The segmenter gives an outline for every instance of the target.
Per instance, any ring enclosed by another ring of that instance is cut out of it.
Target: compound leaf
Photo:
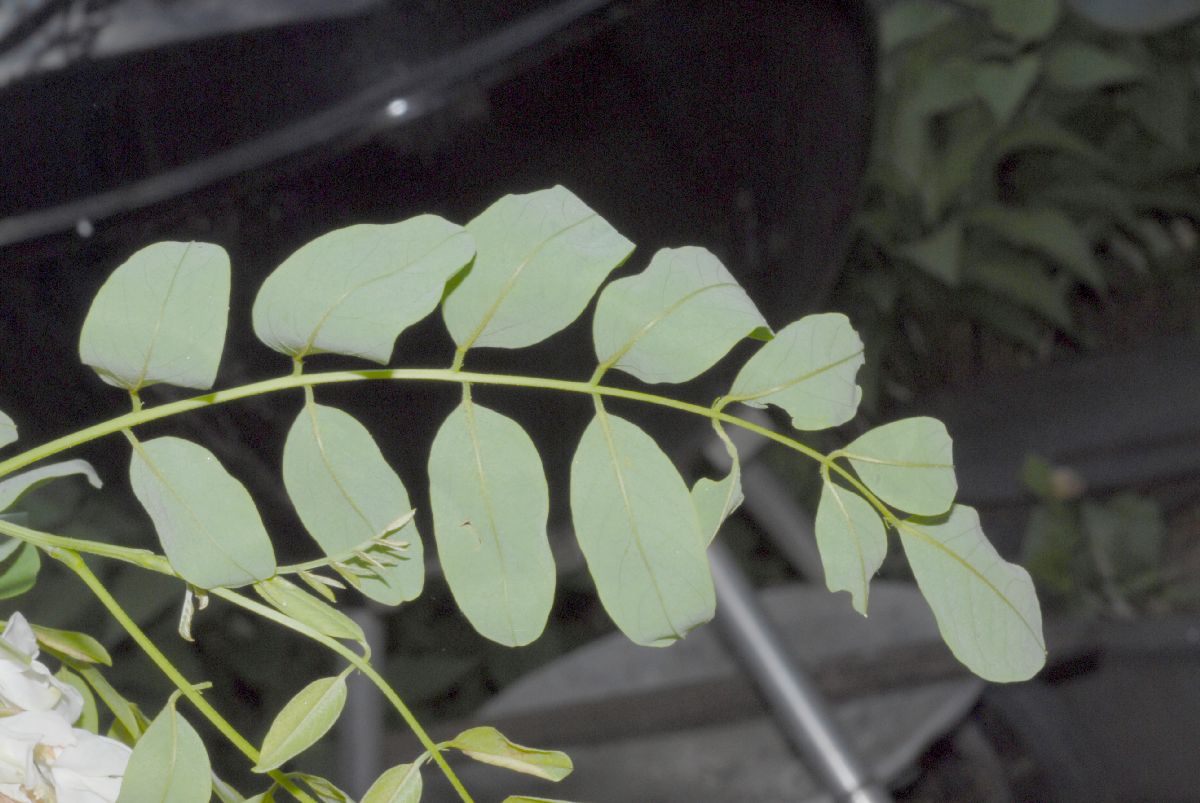
[[[1004,561],[982,533],[977,512],[972,508],[956,504],[946,516],[935,518],[913,518],[900,522],[899,535],[919,587],[933,611],[941,634],[955,656],[975,674],[994,682],[1023,681],[1033,676],[1044,664],[1046,652],[1039,606],[1031,578],[1022,567]]]
[[[312,745],[328,732],[340,715],[346,701],[347,691],[344,674],[335,677],[321,678],[310,683],[288,702],[273,721],[264,739],[259,760],[253,771],[263,773],[277,768]]]
[[[72,459],[35,468],[0,481],[0,511],[9,510],[27,493],[53,480],[78,474],[83,475],[94,488],[102,488],[102,483],[94,468],[86,461],[79,459]]]
[[[518,745],[510,741],[494,728],[485,725],[464,731],[447,743],[446,747],[456,749],[477,761],[556,782],[566,777],[573,769],[573,763],[566,754],[558,751],[537,749]]]
[[[296,357],[325,352],[356,356],[386,365],[400,332],[432,313],[442,296],[446,282],[468,264],[475,253],[472,238],[463,228],[434,215],[423,215],[396,223],[383,225],[357,224],[322,235],[290,255],[264,282],[253,307],[253,325],[258,338],[272,349]]]
[[[419,803],[422,792],[422,780],[419,761],[393,767],[385,772],[375,781],[362,799],[360,803]]]
[[[201,588],[245,585],[274,575],[276,565],[271,543],[252,499],[244,487],[224,469],[213,454],[204,447],[179,438],[167,436],[143,442],[136,447],[131,460],[130,476],[133,492],[152,519],[165,553],[173,568],[188,582]]]
[[[887,549],[886,533],[881,518],[868,502],[857,494],[827,481],[823,485],[815,520],[815,534],[825,573],[827,587],[833,592],[845,590],[851,592],[853,608],[866,616],[870,580],[882,565]]]
[[[611,282],[599,296],[593,323],[593,336],[597,356],[602,366],[618,368],[648,383],[683,382],[692,379],[720,360],[736,343],[757,330],[767,330],[767,323],[740,285],[716,257],[701,247],[659,250],[643,273]]]
[[[541,634],[553,603],[556,576],[546,530],[549,506],[547,482],[537,449],[517,422],[467,399],[448,416],[435,437],[429,460],[430,493],[439,557],[447,582],[465,616],[481,634],[501,644],[516,646],[529,643]]]
[[[121,786],[117,803],[144,803],[148,801],[170,801],[174,803],[208,803],[212,793],[212,778],[210,761],[205,746],[197,733],[176,709],[173,701],[167,704],[138,740],[131,755]]]
[[[391,469],[368,430],[352,416],[339,409],[310,402],[302,409],[290,429],[284,446],[283,481],[300,519],[327,556],[341,558],[348,571],[342,572],[363,594],[383,604],[395,605],[418,597],[423,587],[425,570],[422,540],[411,517],[396,529],[412,508],[402,479]],[[408,543],[403,552],[372,541],[385,538],[395,544]],[[355,552],[365,553],[374,563],[353,556]]]
[[[599,408],[583,435],[572,461],[570,484],[572,517],[575,531],[603,604],[619,628],[634,642],[649,646],[665,646],[682,637],[691,629],[711,619],[715,605],[713,585],[705,550],[707,533],[701,533],[696,510],[679,472],[651,437],[636,426]]]
[[[101,287],[86,316],[80,340],[81,361],[95,369],[104,382],[133,391],[156,382],[203,390],[213,386],[226,334],[230,286],[230,265],[228,255],[220,246],[206,243],[161,242],[143,248],[118,267]]]
[[[0,449],[14,442],[18,439],[18,433],[17,428],[13,420],[4,412],[0,410]]]
[[[477,246],[476,260],[461,282],[450,291],[443,305],[444,320],[456,344],[463,350],[475,346],[518,348],[538,343],[571,323],[579,316],[603,280],[631,254],[634,245],[565,188],[558,186],[528,194],[505,196],[466,225]]]
[[[255,584],[255,591],[276,610],[328,636],[365,643],[366,639],[361,627],[350,617],[281,576],[276,576]]]
[[[952,457],[952,441],[942,422],[928,417],[914,417],[899,420],[870,430],[839,451],[848,459],[863,482],[883,501],[905,512],[929,516],[945,513],[952,505],[957,489]]]
[[[771,403],[782,408],[791,416],[793,427],[802,430],[819,430],[845,423],[855,415],[862,391],[855,383],[856,372],[864,363],[863,344],[845,316],[837,312],[807,316],[787,326],[753,355],[736,377],[726,402],[739,401],[760,409]]]

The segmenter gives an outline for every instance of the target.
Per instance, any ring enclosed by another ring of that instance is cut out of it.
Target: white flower
[[[21,803],[115,803],[131,752],[130,748],[114,740],[70,727],[61,716],[52,712],[23,712],[0,719],[0,800]]]
[[[69,724],[76,722],[83,708],[83,699],[79,691],[53,676],[47,667],[36,659],[39,654],[35,634],[21,613],[14,613],[0,636],[0,669],[0,706],[9,711],[53,711],[63,717]]]

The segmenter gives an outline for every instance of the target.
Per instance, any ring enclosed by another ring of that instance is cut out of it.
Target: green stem
[[[435,761],[464,803],[474,803],[469,794],[443,756],[438,746],[431,738],[401,698],[367,661],[341,642],[325,635],[301,622],[227,588],[212,589],[210,593],[235,605],[279,624],[309,638],[342,657],[363,674],[382,692]]]
[[[72,551],[58,548],[49,548],[48,554],[70,568],[88,587],[101,603],[158,668],[213,726],[253,763],[258,764],[259,751],[243,736],[200,694],[195,685],[188,681],[133,620],[90,569],[79,554]],[[303,803],[317,803],[310,796],[300,789],[283,773],[274,770],[269,777]]]

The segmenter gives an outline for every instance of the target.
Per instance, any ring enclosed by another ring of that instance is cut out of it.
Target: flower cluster
[[[20,613],[12,615],[0,637],[0,803],[115,803],[131,751],[122,743],[73,726],[84,708],[81,692],[52,675],[46,666],[37,659],[39,652],[34,632]]]

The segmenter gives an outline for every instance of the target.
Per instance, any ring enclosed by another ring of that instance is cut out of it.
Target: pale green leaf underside
[[[740,464],[735,460],[726,476],[718,480],[707,478],[698,479],[690,492],[697,514],[702,535],[706,544],[711,543],[725,520],[740,507],[744,500],[740,478]]]
[[[360,803],[419,803],[422,792],[422,780],[419,763],[397,765],[386,771],[375,781],[362,799]]]
[[[443,305],[444,320],[456,344],[465,349],[474,346],[518,348],[538,343],[571,323],[579,316],[608,274],[625,260],[634,246],[567,189],[558,186],[528,194],[504,196],[467,225],[467,230],[474,238],[478,254],[469,272],[447,297]]]
[[[886,533],[881,518],[867,501],[855,493],[830,482],[824,482],[815,519],[815,535],[825,573],[827,587],[833,592],[846,591],[851,592],[853,608],[865,616],[867,612],[870,580],[882,565],[887,549]]]
[[[94,488],[102,488],[102,482],[92,466],[86,461],[79,459],[74,459],[35,468],[0,481],[0,513],[12,507],[27,493],[55,479],[76,475],[83,475]]]
[[[761,408],[771,404],[781,407],[791,416],[793,427],[802,430],[819,430],[845,423],[855,415],[862,392],[855,382],[855,375],[864,362],[862,342],[846,317],[838,312],[807,316],[787,326],[755,353],[738,374],[726,399]]]
[[[365,636],[360,626],[352,619],[341,611],[280,576],[276,576],[255,584],[255,591],[276,610],[328,636],[365,643]]]
[[[1046,651],[1039,606],[1031,578],[1023,568],[1003,560],[983,534],[976,510],[956,504],[947,516],[931,519],[910,519],[900,523],[899,535],[919,587],[933,611],[944,640],[958,659],[972,671],[984,679],[999,682],[1021,681],[1030,678],[1044,665]]]
[[[558,751],[538,749],[518,745],[510,741],[494,728],[485,725],[464,731],[449,742],[448,746],[461,751],[466,755],[481,762],[552,781],[563,780],[573,769],[572,761],[566,754]]]
[[[259,760],[254,768],[254,772],[266,772],[276,768],[305,750],[326,734],[339,717],[346,701],[347,691],[344,675],[335,677],[322,678],[312,682],[291,699],[277,715],[264,739]]]
[[[363,224],[350,226],[318,237],[289,256],[264,282],[253,307],[253,325],[258,338],[271,348],[294,357],[325,352],[356,356],[386,365],[400,333],[432,312],[440,301],[446,282],[469,263],[475,252],[472,238],[463,228],[434,215],[423,215],[397,223],[382,225]]]
[[[549,506],[547,482],[538,452],[526,432],[514,420],[466,400],[443,423],[434,440],[429,459],[430,494],[439,558],[448,584],[465,616],[482,635],[507,646],[527,645],[541,634],[553,603],[556,575],[546,530]]]
[[[384,458],[371,435],[361,423],[340,409],[313,403],[301,410],[287,435],[283,461],[283,483],[302,522],[327,556],[338,557],[366,546],[371,539],[388,535],[389,527],[412,508],[404,484]],[[399,556],[374,546],[365,551],[383,567],[373,566],[357,557],[344,560],[355,572],[359,591],[382,604],[393,605],[416,598],[422,592],[425,570],[422,540],[412,520],[388,538],[393,541],[408,542],[408,549]]]
[[[173,568],[188,582],[201,588],[230,587],[252,583],[273,576],[276,566],[272,546],[254,503],[246,489],[222,467],[214,455],[204,447],[176,437],[163,437],[141,443],[132,456],[130,474],[133,491],[152,520],[165,553]]]
[[[139,250],[109,276],[94,300],[85,319],[80,340],[81,361],[93,368],[106,383],[131,390],[160,382],[188,388],[207,389],[214,383],[224,344],[228,316],[230,285],[230,265],[227,253],[219,246],[205,243],[160,242]]]
[[[615,623],[634,642],[650,646],[666,646],[712,618],[715,603],[711,574],[705,551],[706,541],[688,490],[675,467],[650,436],[633,424],[601,410],[585,430],[572,462],[570,484],[572,518],[576,535],[603,604]]]
[[[170,702],[148,727],[135,746],[122,782],[117,803],[146,803],[160,801],[174,803],[208,803],[212,793],[212,781],[210,761],[204,744],[194,729],[176,710]]]
[[[700,247],[659,250],[643,273],[611,282],[600,295],[593,322],[593,339],[600,364],[615,367],[649,383],[689,381],[715,364],[739,341],[768,324],[739,284],[714,255]]]
[[[952,441],[944,425],[938,420],[927,417],[913,417],[892,422],[868,431],[840,451],[847,457],[859,477],[882,501],[905,512],[922,515],[939,515],[949,510],[957,491],[957,482],[953,466]]]
[[[18,439],[18,433],[17,428],[13,420],[4,412],[0,410],[0,449],[14,442]]]

